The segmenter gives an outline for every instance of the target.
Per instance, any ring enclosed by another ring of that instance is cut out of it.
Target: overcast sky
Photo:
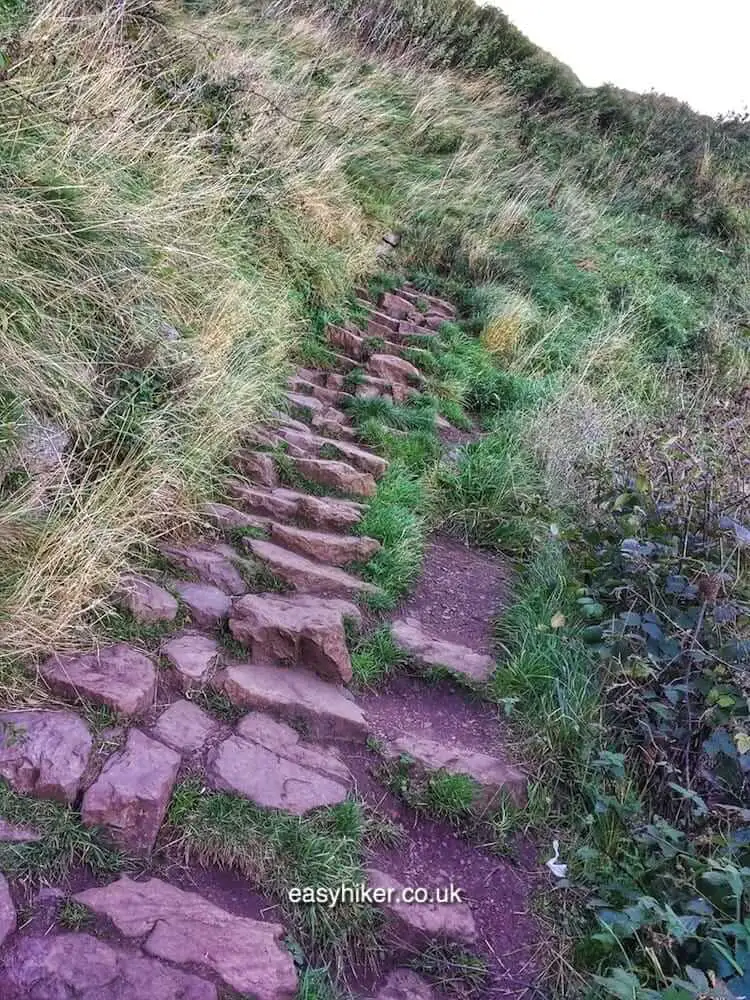
[[[632,91],[656,90],[687,101],[694,109],[710,115],[745,109],[750,103],[750,0],[712,0],[700,3],[693,0],[629,0],[625,3],[599,0],[492,0],[531,40],[570,66],[586,86],[609,82]]]

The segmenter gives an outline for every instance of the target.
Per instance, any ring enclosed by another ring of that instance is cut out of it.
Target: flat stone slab
[[[194,703],[181,699],[171,705],[159,717],[153,727],[153,734],[158,741],[182,754],[190,754],[202,748],[206,743],[219,729],[219,723]]]
[[[381,545],[377,540],[364,536],[355,536],[341,535],[272,522],[270,526],[270,537],[272,542],[295,551],[308,558],[341,567],[351,563],[366,562],[381,549]]]
[[[142,947],[149,955],[179,964],[190,964],[212,970],[233,990],[251,995],[258,1000],[293,1000],[297,986],[297,978],[292,957],[283,944],[285,932],[281,924],[261,922],[233,915],[195,893],[185,892],[154,877],[139,883],[124,876],[106,887],[91,889],[78,894],[75,899],[112,921],[120,933],[130,938],[145,938]]]
[[[405,886],[392,876],[379,870],[371,869],[367,872],[370,887],[391,890],[393,895],[389,901],[378,903],[379,908],[383,910],[397,935],[404,943],[422,945],[436,939],[471,944],[477,940],[477,930],[470,906],[465,903],[402,903],[399,898]]]
[[[227,485],[228,492],[254,515],[280,521],[300,520],[314,528],[326,530],[347,530],[359,523],[363,516],[364,506],[354,501],[325,497],[318,497],[285,488],[267,490],[231,479]]]
[[[161,545],[160,553],[171,562],[187,572],[195,574],[202,583],[216,587],[231,596],[245,594],[248,588],[234,561],[240,557],[229,546],[197,544],[193,545]]]
[[[222,529],[243,528],[250,528],[264,530],[270,521],[263,517],[246,513],[230,505],[214,502],[202,504],[201,511]]]
[[[212,674],[219,660],[219,646],[217,641],[200,633],[187,631],[162,643],[159,651],[169,662],[176,672],[180,685],[184,691],[200,688],[206,683]]]
[[[121,607],[125,608],[138,621],[145,624],[153,624],[164,621],[173,621],[178,611],[178,603],[172,594],[153,581],[135,574],[125,574],[120,581],[115,597]]]
[[[67,711],[42,709],[13,712],[0,712],[0,775],[16,792],[71,804],[76,798],[92,747],[92,738],[87,726],[77,714]]]
[[[376,377],[389,381],[396,381],[406,384],[420,384],[424,382],[424,378],[418,368],[405,359],[389,354],[375,354],[370,357],[367,365],[368,371]]]
[[[294,429],[281,427],[278,431],[278,435],[291,446],[296,449],[296,457],[303,455],[319,456],[321,452],[327,449],[333,451],[359,470],[370,474],[377,478],[382,477],[388,469],[388,462],[370,451],[345,441],[336,440],[309,433],[303,433]]]
[[[216,626],[228,616],[231,605],[231,599],[224,591],[213,585],[174,580],[170,584],[179,595],[181,599],[188,609],[192,619],[198,626],[208,628]]]
[[[265,595],[248,595],[234,602],[229,624],[233,636],[250,647],[255,658],[264,661],[270,660],[288,666],[299,665],[310,669],[329,680],[348,682],[352,676],[352,667],[346,642],[344,619],[348,618],[357,623],[361,623],[361,614],[355,605],[345,600],[316,598],[308,595]]]
[[[250,663],[227,667],[220,679],[221,687],[234,705],[243,708],[263,710],[305,723],[311,736],[319,738],[363,739],[367,734],[368,726],[363,712],[345,688],[334,685],[307,671]]]
[[[85,697],[96,703],[107,705],[123,715],[137,715],[147,712],[154,701],[157,677],[155,665],[149,656],[127,643],[116,643],[93,652],[67,655],[56,654],[40,666],[40,673],[54,691],[70,697]]]
[[[437,1000],[436,994],[427,982],[410,969],[403,968],[392,971],[386,981],[376,994],[375,1000]]]
[[[38,842],[42,839],[42,835],[36,831],[30,828],[11,823],[1,818],[0,819],[0,842],[11,843],[27,843]]]
[[[451,774],[461,774],[470,777],[477,784],[478,803],[489,809],[503,793],[508,794],[515,803],[522,806],[526,797],[526,778],[518,769],[486,754],[410,735],[404,735],[383,745],[383,754],[391,760],[406,755],[412,758],[419,767],[427,771],[445,771]]]
[[[247,538],[245,542],[250,551],[268,566],[270,570],[292,588],[302,593],[319,594],[348,597],[363,593],[376,593],[378,588],[341,569],[314,561],[271,542]]]
[[[487,655],[477,653],[466,647],[444,640],[433,638],[426,633],[416,618],[406,618],[393,621],[391,627],[393,637],[398,646],[407,651],[419,666],[427,668],[444,668],[453,673],[479,683],[487,682],[497,667],[494,659]]]
[[[56,935],[23,937],[18,939],[6,955],[0,973],[0,996],[5,1000],[217,1000],[217,989],[212,983],[139,953],[124,952],[86,933],[67,933]]]
[[[0,875],[0,948],[4,943],[16,931],[17,925],[17,916],[15,907],[10,894],[10,889],[7,880],[1,872]]]
[[[302,743],[298,731],[261,713],[250,713],[238,725],[236,733],[224,741],[211,753],[207,771],[212,787],[233,792],[249,799],[259,806],[283,811],[301,816],[313,809],[338,804],[346,799],[349,788],[349,772],[336,753]]]
[[[81,812],[84,825],[104,828],[115,844],[133,854],[148,855],[152,849],[165,815],[180,763],[180,754],[136,729],[129,729],[125,747],[111,756],[105,763],[100,774],[84,795]]]
[[[308,458],[292,458],[291,460],[296,470],[303,476],[310,481],[342,492],[359,496],[370,497],[376,493],[376,483],[374,478],[371,474],[362,472],[345,462],[335,460]]]

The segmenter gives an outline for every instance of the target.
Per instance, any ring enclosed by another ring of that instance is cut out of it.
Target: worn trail
[[[253,429],[238,452],[224,502],[206,505],[206,518],[238,544],[208,536],[166,542],[161,550],[170,572],[123,578],[116,598],[139,624],[166,629],[157,657],[134,641],[104,644],[94,651],[51,655],[38,671],[64,707],[0,712],[0,776],[19,793],[69,804],[142,866],[143,873],[96,883],[79,871],[61,890],[94,917],[94,931],[63,931],[57,921],[58,894],[0,878],[0,997],[7,1000],[218,1000],[231,992],[264,1000],[291,1000],[299,975],[272,902],[239,877],[208,869],[170,869],[156,849],[174,787],[183,776],[198,776],[206,786],[297,817],[356,795],[404,827],[400,845],[374,850],[366,860],[370,885],[392,888],[458,886],[465,900],[442,905],[383,903],[388,955],[377,980],[354,968],[350,984],[356,995],[384,1000],[425,1000],[442,995],[407,966],[413,956],[434,944],[472,949],[483,957],[489,970],[482,997],[521,997],[534,977],[531,954],[535,938],[527,880],[513,865],[396,798],[382,776],[405,760],[425,779],[448,775],[468,777],[487,816],[505,799],[524,804],[526,778],[512,761],[494,710],[475,693],[494,671],[490,623],[509,593],[508,573],[501,560],[438,536],[428,544],[422,577],[413,594],[390,616],[393,638],[412,666],[376,692],[352,694],[348,628],[364,620],[357,600],[378,590],[352,569],[378,553],[381,544],[357,530],[388,463],[359,442],[345,409],[352,396],[404,402],[424,381],[419,368],[401,356],[405,346],[433,334],[454,312],[452,305],[407,286],[374,302],[361,297],[364,324],[328,327],[329,344],[338,353],[336,371],[300,369],[290,381],[284,410],[266,427]],[[81,700],[116,712],[117,723],[106,739],[96,738],[80,708]],[[24,845],[39,835],[0,819],[0,839]],[[219,718],[202,706],[204,694],[225,699],[236,714]]]

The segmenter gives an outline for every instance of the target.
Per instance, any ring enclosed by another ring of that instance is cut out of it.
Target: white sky
[[[713,116],[750,107],[750,0],[711,0],[707,3],[694,0],[629,0],[623,4],[608,0],[488,0],[502,9],[513,23],[534,42],[571,67],[587,87],[609,82],[626,89],[643,92],[653,89],[688,102],[694,109]]]

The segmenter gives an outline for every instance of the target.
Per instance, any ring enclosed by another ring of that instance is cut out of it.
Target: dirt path
[[[369,306],[364,327],[328,327],[329,343],[340,354],[337,372],[301,368],[290,382],[287,414],[250,437],[236,459],[237,476],[227,484],[227,502],[206,509],[217,532],[164,545],[162,571],[123,579],[119,599],[143,632],[88,653],[53,656],[40,667],[40,675],[60,699],[60,708],[0,713],[0,775],[15,793],[70,804],[80,838],[93,826],[132,859],[128,875],[105,877],[76,862],[50,889],[30,879],[0,879],[0,996],[5,1000],[207,1000],[238,996],[292,1000],[299,974],[285,941],[289,912],[277,875],[288,861],[284,838],[316,837],[303,819],[355,796],[402,831],[397,843],[364,845],[368,884],[391,894],[379,902],[383,922],[376,943],[384,950],[377,977],[355,958],[343,972],[354,995],[382,1000],[421,1000],[448,995],[449,980],[462,995],[521,998],[531,986],[537,932],[530,908],[529,855],[521,844],[515,862],[489,851],[490,821],[506,797],[522,807],[526,780],[513,762],[497,711],[481,694],[494,669],[491,622],[508,599],[511,578],[502,560],[439,535],[429,541],[420,582],[390,617],[394,640],[409,656],[410,667],[376,691],[347,691],[352,675],[344,621],[363,619],[354,599],[375,589],[346,568],[369,559],[381,546],[355,531],[388,463],[357,443],[356,433],[342,408],[352,392],[402,403],[422,376],[400,353],[411,336],[427,337],[453,312],[449,304],[406,288]],[[46,832],[0,815],[0,848],[32,859]],[[439,891],[453,885],[463,898],[449,903],[398,901],[404,887]],[[116,714],[113,724],[92,731],[91,705]],[[301,487],[282,485],[281,471],[291,472]],[[455,806],[468,795],[473,820]],[[361,370],[357,381],[344,381],[354,363]],[[251,812],[232,812],[239,800],[251,804]],[[463,440],[461,433],[446,433],[450,447]],[[371,354],[365,334],[381,345]],[[171,800],[173,826],[164,826]]]

